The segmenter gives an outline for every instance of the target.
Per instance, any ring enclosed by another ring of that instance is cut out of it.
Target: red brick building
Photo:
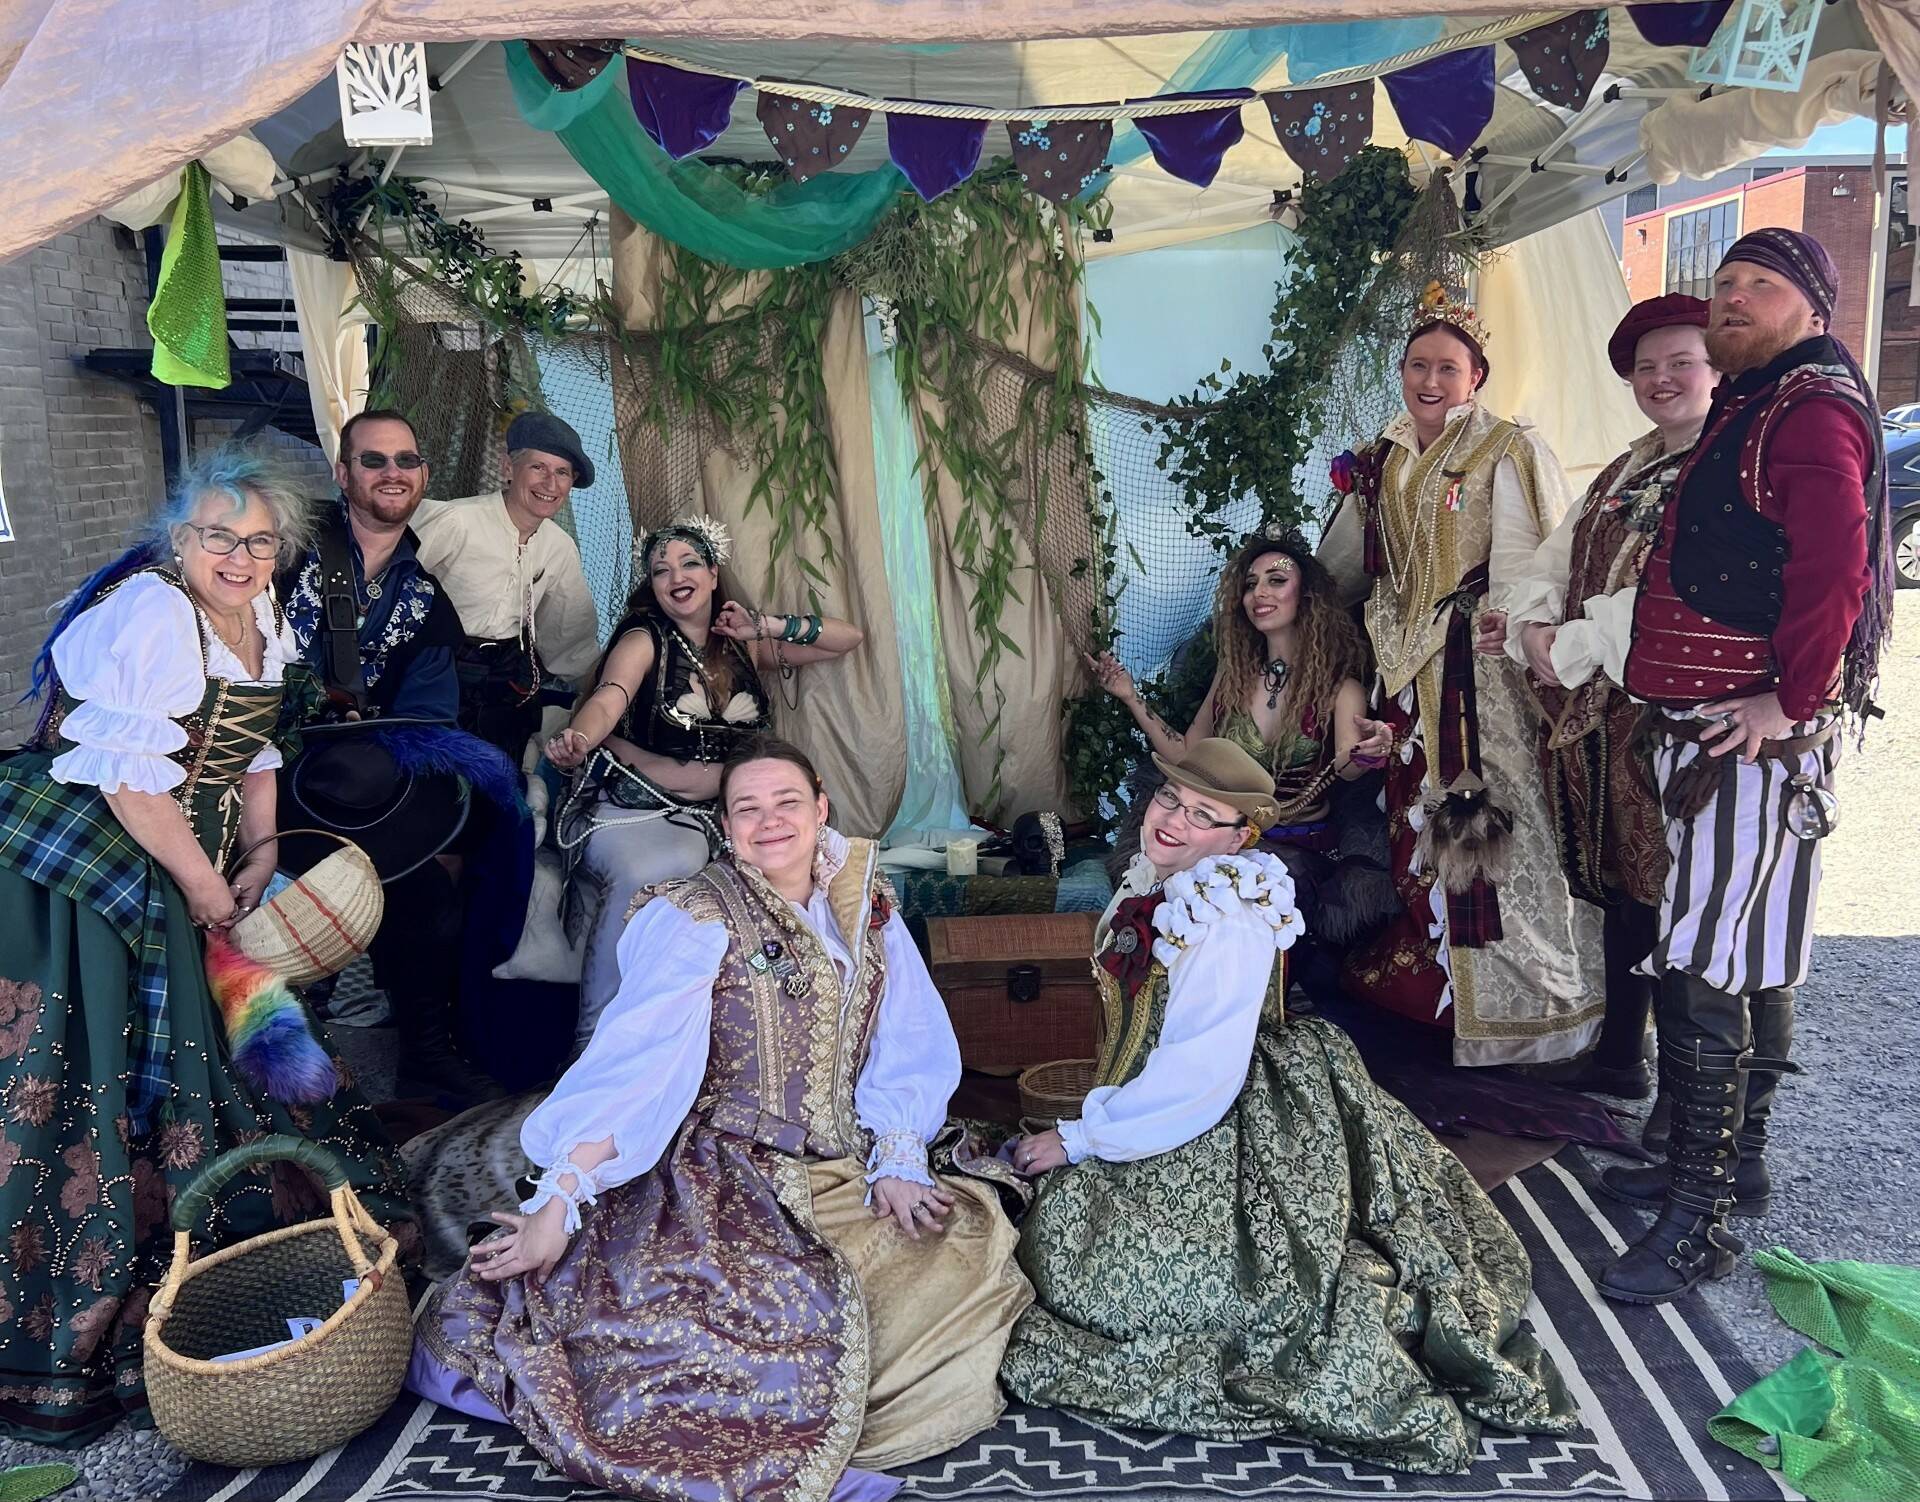
[[[1749,230],[1772,226],[1801,230],[1821,240],[1837,262],[1840,290],[1833,331],[1864,360],[1874,203],[1871,163],[1787,165],[1775,173],[1754,169],[1751,180],[1702,186],[1700,195],[1625,218],[1622,239],[1622,266],[1631,296],[1636,300],[1678,290],[1707,296],[1713,270],[1729,244]],[[1884,406],[1920,400],[1920,310],[1910,306],[1914,245],[1903,177],[1896,180],[1893,207],[1893,248],[1888,262],[1878,389]]]

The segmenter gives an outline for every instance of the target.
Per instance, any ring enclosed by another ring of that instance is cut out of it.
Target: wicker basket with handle
[[[328,830],[300,829],[283,833],[316,834],[338,840],[342,848],[327,855],[280,893],[233,926],[227,937],[234,947],[290,985],[303,986],[340,971],[367,949],[384,915],[384,889],[372,861],[358,845]],[[236,865],[264,840],[240,852],[233,860]]]
[[[1079,1116],[1085,1097],[1095,1085],[1096,1060],[1090,1059],[1065,1059],[1032,1066],[1018,1074],[1018,1085],[1023,1121],[1043,1130],[1053,1128],[1061,1118],[1073,1118]]]
[[[412,1348],[411,1320],[403,1281],[395,1269],[397,1241],[362,1208],[338,1159],[313,1142],[275,1135],[222,1154],[179,1196],[173,1212],[174,1258],[151,1309],[144,1333],[145,1379],[154,1422],[167,1440],[194,1458],[234,1467],[262,1467],[312,1458],[361,1433],[380,1418],[399,1392]],[[298,1164],[326,1183],[333,1218],[269,1231],[194,1261],[189,1233],[222,1187],[243,1172],[278,1160]],[[287,1317],[326,1314],[321,1328],[276,1350],[229,1363],[214,1357],[287,1339]],[[341,1283],[352,1276],[361,1280],[353,1295],[341,1305]]]

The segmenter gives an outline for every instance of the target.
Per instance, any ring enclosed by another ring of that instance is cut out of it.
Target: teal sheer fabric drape
[[[972,826],[954,753],[947,674],[936,607],[926,508],[918,473],[919,441],[889,351],[870,352],[868,377],[873,426],[877,501],[904,688],[908,776],[898,810],[882,841],[888,845],[939,844],[944,836]]]
[[[624,87],[624,69],[609,68],[579,92],[556,91],[539,73],[520,42],[504,43],[507,73],[517,107],[530,126],[555,133],[573,157],[623,212],[656,234],[711,261],[743,269],[768,270],[822,261],[864,241],[906,184],[894,166],[863,172],[828,172],[802,185],[788,180],[763,193],[750,193],[724,174],[693,159],[676,163],[640,129]]]

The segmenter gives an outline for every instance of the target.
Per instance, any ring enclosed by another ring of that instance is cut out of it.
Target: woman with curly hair
[[[1211,623],[1218,664],[1210,687],[1185,734],[1177,733],[1140,698],[1131,675],[1109,654],[1085,660],[1097,683],[1127,706],[1156,756],[1176,763],[1200,740],[1216,736],[1240,746],[1276,779],[1278,813],[1262,833],[1261,843],[1281,856],[1292,873],[1311,935],[1348,943],[1392,905],[1341,903],[1339,912],[1321,912],[1315,897],[1343,840],[1332,806],[1337,786],[1383,766],[1393,741],[1388,725],[1368,717],[1361,676],[1366,670],[1366,648],[1358,627],[1340,603],[1331,577],[1299,538],[1259,533],[1244,541],[1221,574]]]

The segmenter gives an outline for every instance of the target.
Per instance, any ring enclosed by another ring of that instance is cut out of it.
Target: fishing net
[[[678,408],[660,391],[659,344],[645,334],[501,332],[475,317],[457,292],[395,256],[363,245],[354,265],[370,305],[379,307],[385,337],[375,400],[408,412],[432,465],[428,494],[450,499],[498,488],[500,446],[510,417],[530,407],[551,411],[575,427],[596,467],[596,484],[575,491],[557,519],[576,541],[605,632],[621,616],[633,585],[635,540],[680,512],[698,509],[702,468],[718,449],[742,460],[753,454],[752,434],[728,431],[710,412]],[[989,433],[1008,442],[1005,503],[1045,575],[1074,649],[1087,650],[1097,641],[1104,611],[1099,560],[1101,529],[1110,525],[1117,654],[1137,676],[1158,675],[1207,618],[1222,558],[1213,545],[1189,533],[1179,493],[1159,462],[1165,431],[1183,409],[1082,385],[1063,395],[1053,375],[1005,349],[968,339]],[[1303,495],[1315,513],[1328,509],[1327,461],[1358,434],[1374,432],[1393,408],[1393,389],[1356,379],[1339,416],[1301,472]],[[729,358],[769,359],[771,332],[711,335],[742,342]],[[1251,529],[1258,511],[1249,499],[1228,516],[1237,533]],[[1062,400],[1075,408],[1053,420]],[[1020,421],[1037,407],[1040,421]]]

